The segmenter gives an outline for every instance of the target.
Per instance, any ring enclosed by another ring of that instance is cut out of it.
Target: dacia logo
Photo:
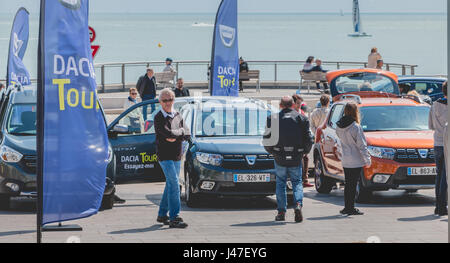
[[[248,164],[248,165],[253,166],[255,164],[256,160],[256,155],[246,155],[245,158]]]
[[[424,159],[427,158],[428,153],[428,149],[418,149],[418,150],[420,157]]]
[[[234,43],[236,32],[235,28],[223,25],[219,25],[219,34],[222,41],[222,42],[225,46],[231,48]]]
[[[14,47],[13,52],[16,57],[20,56],[18,55],[23,45],[23,41],[19,39],[17,34],[18,33],[14,32],[14,39],[13,43]]]
[[[60,3],[67,8],[75,10],[79,9],[81,5],[81,0],[59,0]]]

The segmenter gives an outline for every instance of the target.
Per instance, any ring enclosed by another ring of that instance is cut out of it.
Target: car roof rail
[[[414,101],[419,103],[423,103],[422,99],[420,97],[413,95],[409,94],[411,95],[403,94],[405,95],[401,95],[401,98],[404,98],[414,100]]]
[[[362,103],[361,98],[359,95],[351,94],[345,94],[341,96],[341,98],[342,100],[347,99],[351,99],[355,100],[358,104],[361,104]]]

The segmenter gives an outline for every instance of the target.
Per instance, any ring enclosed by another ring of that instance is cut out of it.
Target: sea
[[[366,61],[372,47],[377,47],[385,63],[401,63],[418,65],[415,74],[426,75],[447,74],[447,14],[369,14],[361,13],[362,29],[373,37],[356,38],[348,37],[352,30],[352,14],[327,13],[303,14],[238,14],[238,33],[239,55],[246,60],[304,60],[311,55],[326,61]],[[169,57],[176,61],[207,60],[211,59],[211,51],[215,14],[170,14],[90,13],[89,24],[97,32],[93,44],[101,46],[95,58],[94,63],[146,61],[162,61]],[[33,79],[37,76],[37,54],[39,19],[39,14],[30,14],[30,38],[24,61]],[[5,79],[9,37],[14,15],[2,13],[0,17],[0,79]],[[188,81],[206,81],[206,65],[193,65],[180,67],[178,75]],[[298,71],[302,65],[278,66],[278,80],[298,80]],[[250,65],[250,69],[261,69],[261,79],[271,81],[274,77],[274,65]],[[127,82],[144,73],[145,67],[139,67],[127,70]],[[108,82],[120,79],[120,68],[107,74]],[[163,66],[155,66],[157,72]]]

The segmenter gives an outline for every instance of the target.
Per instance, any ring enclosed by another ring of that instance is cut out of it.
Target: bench
[[[156,81],[157,88],[158,86],[162,86],[162,88],[171,87],[175,87],[175,80],[176,72],[166,71],[164,72],[158,72],[154,74]]]
[[[239,73],[239,81],[245,81],[256,80],[256,88],[259,93],[260,91],[260,71],[258,70],[249,70],[246,72],[244,71]]]
[[[301,76],[299,87],[299,92],[301,88],[303,83],[306,83],[308,88],[308,93],[310,93],[310,84],[313,83],[321,82],[325,82],[327,81],[325,72],[316,71],[308,72],[303,72],[301,69],[300,72],[300,78]]]

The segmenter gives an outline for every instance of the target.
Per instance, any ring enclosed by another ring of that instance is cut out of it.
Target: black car
[[[36,87],[18,87],[10,86],[7,90],[3,90],[0,94],[0,208],[5,209],[9,208],[11,197],[25,196],[34,198],[36,195],[36,126],[36,111],[37,91]],[[106,185],[102,203],[102,209],[108,209],[112,208],[114,201],[115,187],[114,183],[115,171],[115,163],[113,151],[111,146],[109,146],[109,161],[108,165]]]
[[[399,85],[402,86],[402,84],[407,84],[407,86],[410,89],[403,92],[406,93],[409,91],[414,90],[419,93],[419,94],[424,100],[430,104],[435,101],[444,96],[442,89],[443,83],[448,80],[443,77],[437,77],[415,76],[400,76],[398,80]]]

